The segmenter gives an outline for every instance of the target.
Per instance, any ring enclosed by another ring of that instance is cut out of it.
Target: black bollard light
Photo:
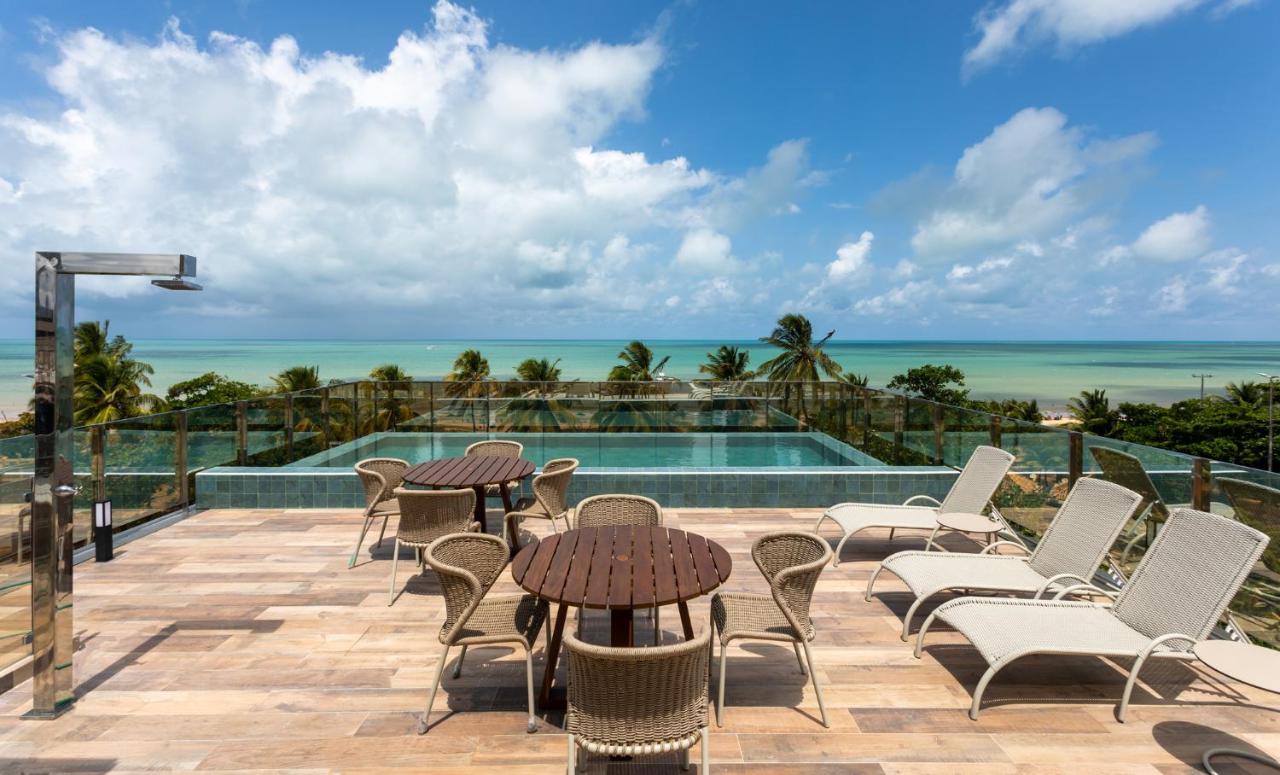
[[[95,557],[97,562],[106,562],[113,559],[112,505],[110,500],[94,501],[93,506]]]

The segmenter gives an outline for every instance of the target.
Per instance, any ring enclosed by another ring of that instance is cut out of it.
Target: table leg
[[[510,494],[508,484],[504,482],[499,484],[500,491],[504,507],[504,513],[510,513],[514,509]]]
[[[564,627],[570,606],[562,603],[558,607],[551,638],[546,647],[544,675],[538,705],[546,710],[551,707],[551,691],[555,676]]]
[[[485,497],[485,487],[482,485],[478,485],[473,488],[476,496],[474,519],[481,524],[481,532],[487,532],[487,527]]]
[[[611,628],[610,645],[614,647],[634,647],[634,611],[630,609],[610,609]]]
[[[687,603],[682,601],[678,603],[678,609],[686,642],[695,638]]]

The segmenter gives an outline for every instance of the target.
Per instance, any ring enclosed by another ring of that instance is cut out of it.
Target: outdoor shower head
[[[203,289],[201,285],[178,276],[172,278],[152,279],[151,284],[158,287],[170,290],[187,291],[199,291]]]

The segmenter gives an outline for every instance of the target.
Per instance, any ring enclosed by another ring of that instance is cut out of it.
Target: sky
[[[77,316],[106,319],[130,337],[395,338],[750,338],[766,333],[780,314],[799,311],[841,339],[1276,339],[1280,273],[1280,99],[1280,0],[940,0],[911,3],[601,2],[284,2],[0,1],[0,338],[30,337],[34,250],[182,252],[198,256],[201,294],[171,294],[128,278],[80,278]]]

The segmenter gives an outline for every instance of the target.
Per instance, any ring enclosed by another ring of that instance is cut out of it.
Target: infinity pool
[[[584,468],[643,468],[676,469],[703,468],[805,468],[880,465],[877,461],[822,433],[810,432],[773,433],[769,432],[701,433],[521,433],[493,434],[447,433],[377,433],[292,463],[292,467],[349,467],[359,460],[371,457],[395,457],[417,462],[463,454],[466,447],[477,440],[499,438],[517,441],[525,445],[524,456],[540,467],[552,458],[570,457],[578,459]]]

